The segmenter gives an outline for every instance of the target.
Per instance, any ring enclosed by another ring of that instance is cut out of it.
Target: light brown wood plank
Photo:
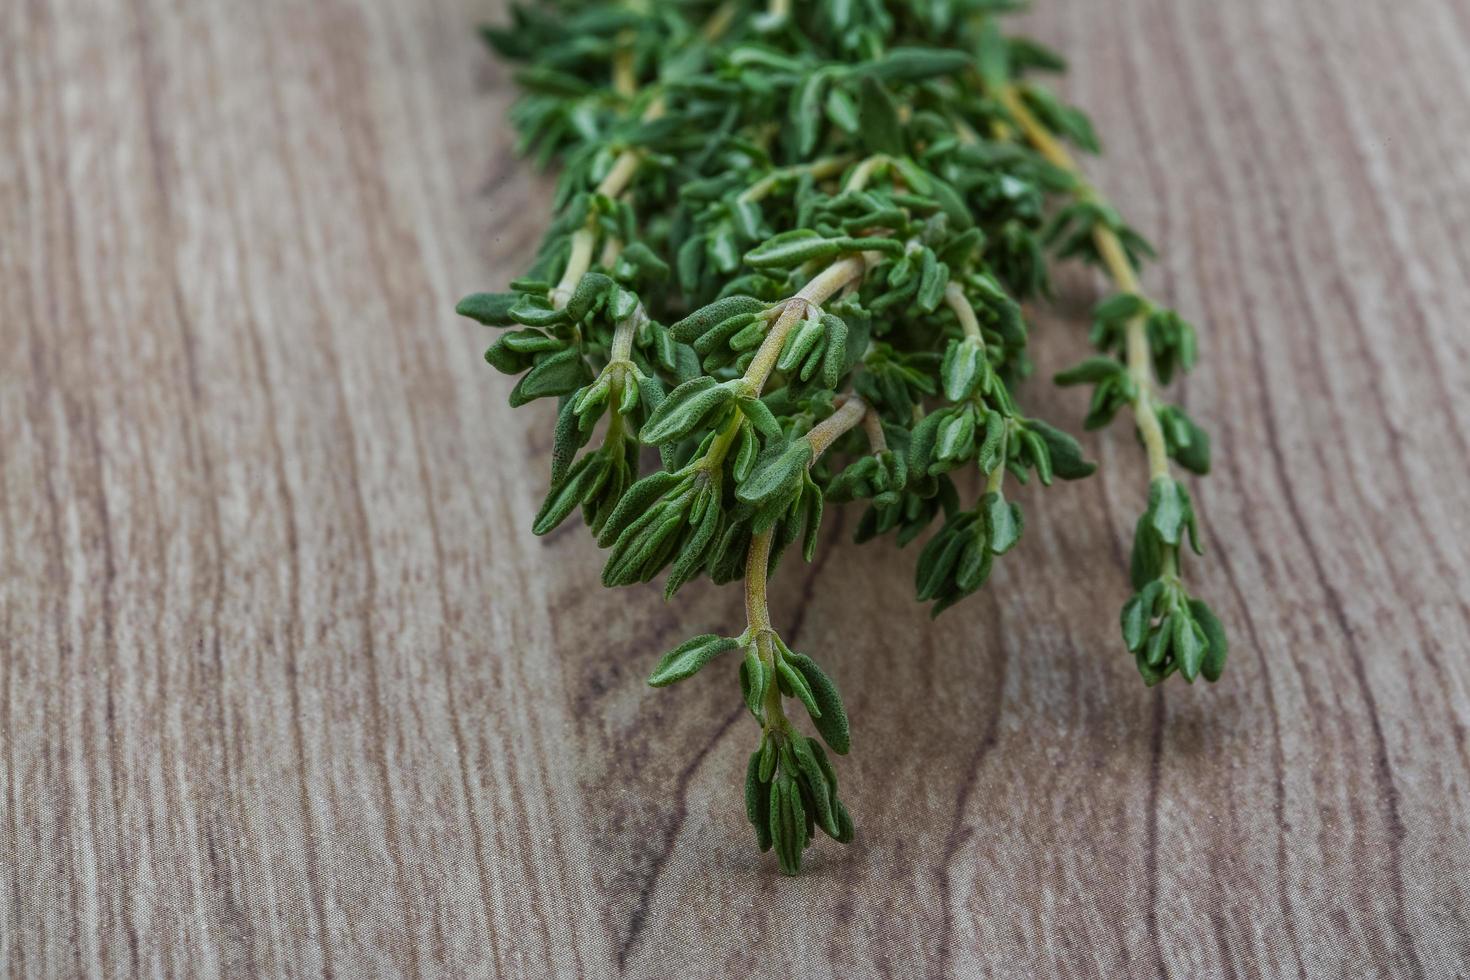
[[[656,693],[642,679],[663,647],[690,633],[737,627],[739,596],[700,583],[666,607],[657,589],[601,590],[598,551],[581,530],[531,537],[549,449],[548,415],[506,406],[509,384],[479,360],[486,335],[451,315],[457,296],[515,276],[544,224],[550,187],[511,156],[509,79],[472,33],[498,6],[461,0],[216,3],[29,0],[0,7],[0,965],[8,976],[1001,977],[1470,977],[1470,481],[1470,156],[1470,13],[1434,0],[1368,6],[1155,0],[1039,4],[1026,25],[1074,60],[1065,91],[1093,112],[1109,147],[1093,175],[1164,252],[1148,283],[1203,325],[1204,359],[1177,396],[1216,433],[1217,473],[1195,486],[1211,552],[1190,574],[1233,628],[1232,664],[1220,686],[1146,691],[1114,639],[1125,549],[1142,495],[1135,446],[1119,431],[1090,438],[1103,471],[1086,483],[1024,493],[1029,534],[983,595],[932,623],[911,597],[912,555],[849,543],[855,514],[832,513],[817,562],[780,569],[772,612],[786,637],[828,663],[849,698],[855,749],[839,768],[860,839],[811,851],[807,876],[789,881],[751,847],[736,779],[755,738],[728,670]],[[1039,380],[1086,351],[1077,315],[1100,285],[1072,271],[1037,329]],[[1082,397],[1035,381],[1024,394],[1038,414],[1079,417]]]

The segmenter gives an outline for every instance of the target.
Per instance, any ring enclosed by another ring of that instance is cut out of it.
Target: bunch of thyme
[[[532,529],[544,535],[578,510],[608,556],[601,578],[609,588],[665,577],[668,598],[701,573],[719,584],[744,579],[747,627],[739,636],[697,635],[663,656],[649,680],[659,687],[690,677],[723,653],[736,653],[742,697],[762,732],[746,772],[746,809],[762,850],[774,848],[782,871],[795,874],[817,829],[844,843],[854,831],[823,744],[840,755],[849,751],[848,719],[835,683],[813,658],[788,648],[769,617],[766,582],[795,543],[810,562],[826,503],[863,502],[858,541],[893,534],[902,547],[939,522],[918,558],[916,594],[938,613],[982,587],[996,559],[1017,547],[1025,522],[1007,484],[1087,477],[1094,469],[1070,434],[1022,411],[1016,392],[1031,370],[1023,303],[1049,297],[1049,261],[1075,257],[1102,267],[1118,290],[1096,307],[1092,336],[1100,355],[1057,377],[1058,383],[1093,385],[1089,430],[1129,409],[1146,455],[1150,492],[1136,531],[1122,634],[1144,680],[1219,678],[1227,647],[1218,619],[1182,582],[1183,542],[1199,550],[1191,497],[1170,469],[1209,470],[1208,436],[1157,388],[1195,363],[1194,328],[1141,292],[1137,267],[1153,250],[1086,181],[1066,145],[1096,153],[1099,143],[1086,116],[1033,79],[1064,67],[1062,58],[1032,40],[1002,35],[995,17],[1019,6],[1014,0],[665,0],[542,0],[514,7],[512,25],[484,32],[497,52],[523,63],[515,77],[525,93],[511,113],[525,155],[562,166],[551,227],[527,274],[502,293],[468,295],[458,312],[504,331],[485,356],[498,371],[520,376],[509,400],[558,399],[549,489]],[[802,734],[787,713],[787,700],[800,702],[821,740]],[[984,491],[968,501],[953,477],[978,468]]]

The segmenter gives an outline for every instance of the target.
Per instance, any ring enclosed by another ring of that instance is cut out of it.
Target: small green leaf
[[[1190,517],[1191,509],[1187,493],[1178,482],[1168,478],[1160,478],[1151,482],[1147,514],[1152,527],[1165,544],[1177,546],[1180,542],[1183,530]]]
[[[745,254],[744,259],[746,264],[758,269],[779,269],[792,268],[816,259],[833,257],[840,253],[843,247],[840,240],[827,238],[812,229],[798,229],[775,236]]]
[[[761,778],[760,773],[761,752],[758,750],[749,757],[745,782],[745,801],[747,818],[756,830],[759,848],[763,853],[772,847],[772,837],[770,827],[770,787],[768,781]]]
[[[848,717],[838,689],[831,680],[809,656],[799,653],[793,653],[788,656],[783,654],[783,659],[790,663],[806,681],[821,715],[813,715],[814,726],[825,741],[837,754],[847,754],[850,748],[850,734]]]
[[[1126,367],[1118,361],[1108,358],[1091,358],[1072,368],[1059,373],[1054,378],[1054,383],[1061,386],[1070,386],[1087,383],[1096,383],[1108,378],[1126,374]]]
[[[1172,648],[1182,676],[1191,684],[1198,676],[1206,653],[1207,643],[1202,632],[1191,617],[1183,614],[1176,614],[1173,618]]]
[[[657,445],[681,439],[693,432],[715,413],[736,398],[736,390],[729,385],[723,385],[706,376],[700,376],[682,384],[668,395],[646,421],[640,433],[643,443]]]
[[[741,665],[740,678],[744,700],[752,715],[759,721],[763,719],[763,703],[769,678],[758,653],[758,649],[756,643],[749,643],[746,648],[746,653]]]
[[[760,313],[767,309],[768,304],[751,296],[733,295],[718,300],[698,310],[668,328],[674,340],[680,343],[691,343],[715,327],[737,316]]]
[[[998,491],[985,494],[981,505],[985,514],[986,531],[990,549],[997,556],[1005,554],[1019,541],[1024,527],[1023,515],[1018,505],[1007,501]]]
[[[1026,422],[1028,428],[1041,437],[1050,453],[1052,469],[1057,476],[1065,480],[1083,479],[1091,475],[1097,470],[1097,464],[1086,460],[1080,445],[1072,436],[1038,419],[1031,419]]]
[[[574,348],[568,348],[541,361],[524,376],[512,392],[511,404],[516,407],[538,398],[571,394],[591,380],[591,371],[579,351]]]
[[[965,51],[943,48],[894,47],[877,59],[854,66],[853,73],[893,81],[915,82],[963,71],[974,64],[974,60]]]
[[[458,315],[470,318],[488,326],[503,327],[514,325],[516,321],[510,315],[510,310],[520,299],[520,293],[474,293],[460,300],[455,309]]]
[[[901,156],[907,152],[906,141],[896,102],[879,80],[870,76],[864,78],[860,89],[859,112],[861,127],[859,135],[870,151],[891,156]]]
[[[692,676],[717,656],[739,646],[739,639],[709,634],[691,638],[663,656],[648,680],[650,686],[663,687]]]
[[[582,321],[591,311],[594,305],[617,286],[611,278],[600,273],[590,272],[582,276],[565,308],[568,318],[574,322]]]
[[[779,675],[806,708],[810,716],[815,720],[820,719],[822,712],[805,677],[790,664],[784,656],[779,656],[777,660],[777,670]]]
[[[792,497],[800,488],[802,475],[812,458],[812,445],[807,439],[797,439],[787,443],[772,446],[759,456],[749,478],[740,484],[736,495],[742,502],[762,507]]]
[[[1191,614],[1202,632],[1206,648],[1200,671],[1207,681],[1216,682],[1222,674],[1228,652],[1228,639],[1219,619],[1206,603],[1197,599],[1191,599],[1188,604]]]

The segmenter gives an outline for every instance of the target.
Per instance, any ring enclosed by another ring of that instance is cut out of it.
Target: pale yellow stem
[[[739,195],[738,200],[750,202],[759,202],[769,195],[782,180],[808,173],[818,180],[837,175],[854,161],[855,157],[847,155],[827,158],[809,164],[784,168],[774,171],[762,178]]]
[[[1124,332],[1127,367],[1137,393],[1131,404],[1137,426],[1146,448],[1151,480],[1170,477],[1170,467],[1165,439],[1154,405],[1154,382],[1145,316],[1141,315],[1129,321]],[[1008,87],[999,94],[1002,102],[1027,139],[1046,160],[1076,176],[1079,185],[1078,196],[1085,200],[1098,201],[1098,194],[1083,178],[1080,167],[1059,140],[1036,119],[1013,88]],[[1099,223],[1094,231],[1094,239],[1109,275],[1121,292],[1141,295],[1140,283],[1121,241],[1113,230]]]
[[[625,98],[633,98],[637,92],[637,81],[633,53],[630,47],[635,37],[631,31],[625,31],[619,35],[618,40],[620,47],[613,59],[613,83],[615,91]]]
[[[946,303],[955,314],[966,336],[983,342],[983,337],[976,313],[960,285],[951,281],[946,288],[945,295]]]
[[[569,302],[578,284],[590,266],[596,243],[596,231],[591,228],[582,228],[572,235],[572,247],[565,270],[561,279],[551,292],[550,297],[554,309],[563,309]]]
[[[1007,473],[1006,466],[1002,462],[995,467],[987,477],[986,493],[999,493],[1002,487]]]
[[[863,416],[863,423],[865,434],[869,442],[871,453],[880,454],[888,451],[888,447],[880,416],[875,412],[870,411]]]
[[[738,4],[733,0],[729,0],[720,6],[706,23],[700,32],[707,42],[713,42],[723,35],[728,29],[738,10]]]
[[[833,414],[810,430],[805,437],[812,446],[812,465],[816,462],[834,442],[869,416],[869,406],[861,397],[851,396],[846,399]]]
[[[877,154],[862,161],[849,178],[845,185],[845,189],[849,191],[861,191],[879,171],[890,163],[889,157],[882,154]]]
[[[609,354],[611,363],[626,361],[630,358],[633,343],[637,330],[650,319],[640,302],[630,315],[617,323]]]
[[[871,264],[881,261],[881,253],[866,252],[856,255],[850,255],[834,262],[810,281],[797,295],[787,301],[779,318],[768,333],[748,368],[744,377],[757,395],[762,391],[778,360],[788,334],[810,312],[820,311],[820,306],[846,285],[864,275]]]
[[[752,631],[771,629],[767,600],[767,573],[772,542],[772,530],[767,531],[752,538],[747,557],[745,580],[745,595],[747,622]]]

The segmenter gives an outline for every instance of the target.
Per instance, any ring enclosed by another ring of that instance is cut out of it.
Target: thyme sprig
[[[1136,268],[1153,250],[1086,181],[1065,143],[1095,153],[1099,143],[1089,120],[1034,79],[1063,61],[1033,40],[1002,36],[994,15],[1019,6],[1010,0],[820,0],[807,4],[563,0],[514,6],[510,27],[485,31],[492,46],[521,65],[516,77],[526,93],[511,112],[524,154],[561,165],[551,226],[526,275],[504,292],[466,296],[458,312],[504,331],[485,356],[496,369],[519,377],[510,402],[557,398],[549,490],[532,528],[544,535],[578,510],[607,555],[601,578],[609,588],[664,578],[668,598],[695,577],[744,582],[746,625],[740,636],[700,635],[681,643],[658,661],[649,683],[666,687],[736,650],[742,698],[761,730],[746,776],[746,814],[784,872],[796,873],[817,829],[842,843],[854,834],[826,749],[845,755],[851,743],[847,713],[834,681],[813,659],[788,647],[770,618],[767,583],[793,544],[811,561],[826,503],[863,502],[859,542],[893,533],[902,547],[939,524],[917,558],[916,593],[937,614],[984,586],[996,559],[1018,548],[1026,523],[1012,485],[1087,477],[1095,468],[1070,434],[1022,410],[1022,383],[1032,371],[1023,302],[1046,299],[1052,259],[1080,258],[1102,267],[1119,291],[1096,307],[1092,338],[1101,353],[1056,380],[1094,385],[1087,428],[1102,427],[1128,406],[1149,461],[1149,498],[1135,540],[1123,638],[1145,680],[1219,678],[1227,647],[1218,620],[1180,579],[1182,542],[1198,543],[1193,504],[1171,467],[1208,471],[1208,436],[1158,389],[1196,360],[1194,328],[1143,294]],[[818,738],[802,735],[786,701],[799,702]]]

